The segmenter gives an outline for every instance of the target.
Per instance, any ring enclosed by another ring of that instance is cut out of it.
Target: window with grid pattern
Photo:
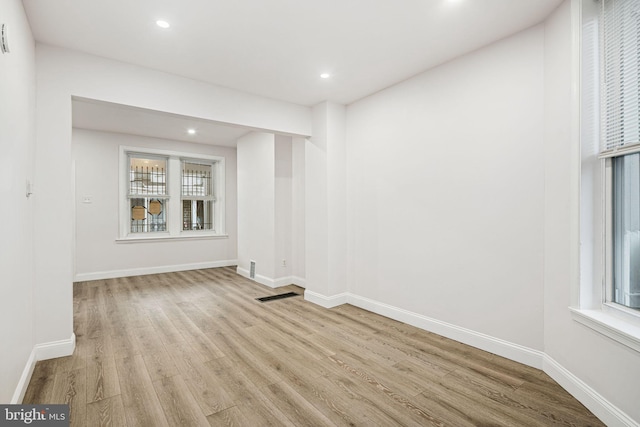
[[[146,240],[173,238],[211,237],[227,237],[224,233],[224,192],[225,168],[224,157],[142,148],[120,147],[121,163],[121,177],[120,194],[124,202],[120,207],[120,240]]]
[[[209,163],[200,163],[189,160],[183,160],[181,173],[182,179],[181,195],[183,223],[183,230],[210,230],[214,229],[214,207],[215,197],[213,189],[213,164]]]
[[[145,156],[131,153],[129,157],[129,187],[128,196],[130,215],[130,233],[143,233],[167,231],[167,213],[166,204],[168,197],[166,176],[167,164],[167,158]]]

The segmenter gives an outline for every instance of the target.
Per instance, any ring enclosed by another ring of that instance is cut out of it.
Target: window
[[[213,164],[207,164],[197,163],[193,161],[182,161],[182,187],[181,194],[182,198],[183,230],[209,230],[213,229],[214,220],[213,213],[214,213],[213,206],[215,200],[213,192],[212,177]]]
[[[611,301],[631,308],[640,309],[640,153],[616,157],[612,159],[613,182],[612,189],[612,200],[613,206],[611,218],[612,222],[612,293],[610,297]]]
[[[224,236],[224,158],[213,156],[195,156],[190,153],[185,153],[127,147],[121,147],[121,180],[120,241]]]
[[[606,237],[606,282],[605,300],[634,309],[640,309],[640,90],[640,0],[603,0],[601,7],[601,60],[602,72],[601,93],[602,97],[601,130],[601,157],[605,163]]]
[[[166,231],[167,219],[166,203],[168,199],[166,184],[166,176],[167,158],[155,158],[148,156],[142,157],[135,154],[129,154],[129,191],[127,196],[129,200],[130,220],[129,232],[134,233],[140,233]]]
[[[638,67],[640,26],[639,22],[640,0],[582,0],[581,4],[580,111],[580,291],[572,295],[572,316],[574,320],[640,353],[640,310],[637,293],[640,285],[640,143],[638,136],[638,86],[640,71]]]

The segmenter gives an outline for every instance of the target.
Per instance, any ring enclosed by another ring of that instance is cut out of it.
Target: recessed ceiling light
[[[323,73],[319,76],[323,79],[327,79],[331,77],[332,76],[328,73]]]
[[[164,29],[166,29],[170,27],[170,25],[167,21],[161,20],[157,20],[156,23],[158,26]]]
[[[188,134],[192,135],[196,134],[196,130],[194,129],[189,129],[187,130]]]

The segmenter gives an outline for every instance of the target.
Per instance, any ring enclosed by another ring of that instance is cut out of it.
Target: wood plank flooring
[[[230,268],[213,269],[74,283],[74,324],[77,346],[73,356],[38,362],[23,403],[69,403],[72,426],[338,426],[602,426],[601,422],[543,372],[384,317],[347,305],[328,310],[305,301],[302,296],[261,303],[254,298],[302,289],[290,286],[273,290],[239,276]]]

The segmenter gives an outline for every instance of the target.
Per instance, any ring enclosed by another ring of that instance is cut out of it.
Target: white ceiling
[[[267,97],[309,106],[325,100],[347,104],[458,56],[462,55],[542,21],[563,0],[187,0],[22,0],[37,41],[128,62]],[[171,22],[171,28],[164,30],[155,25],[157,18]],[[324,81],[318,77],[323,72],[331,73],[333,77]]]
[[[72,117],[73,127],[78,128],[112,132],[180,141],[235,147],[238,138],[248,133],[251,129],[223,124],[216,122],[184,116],[106,102],[77,98],[73,98],[72,103]],[[188,129],[197,130],[193,136],[188,133]]]

